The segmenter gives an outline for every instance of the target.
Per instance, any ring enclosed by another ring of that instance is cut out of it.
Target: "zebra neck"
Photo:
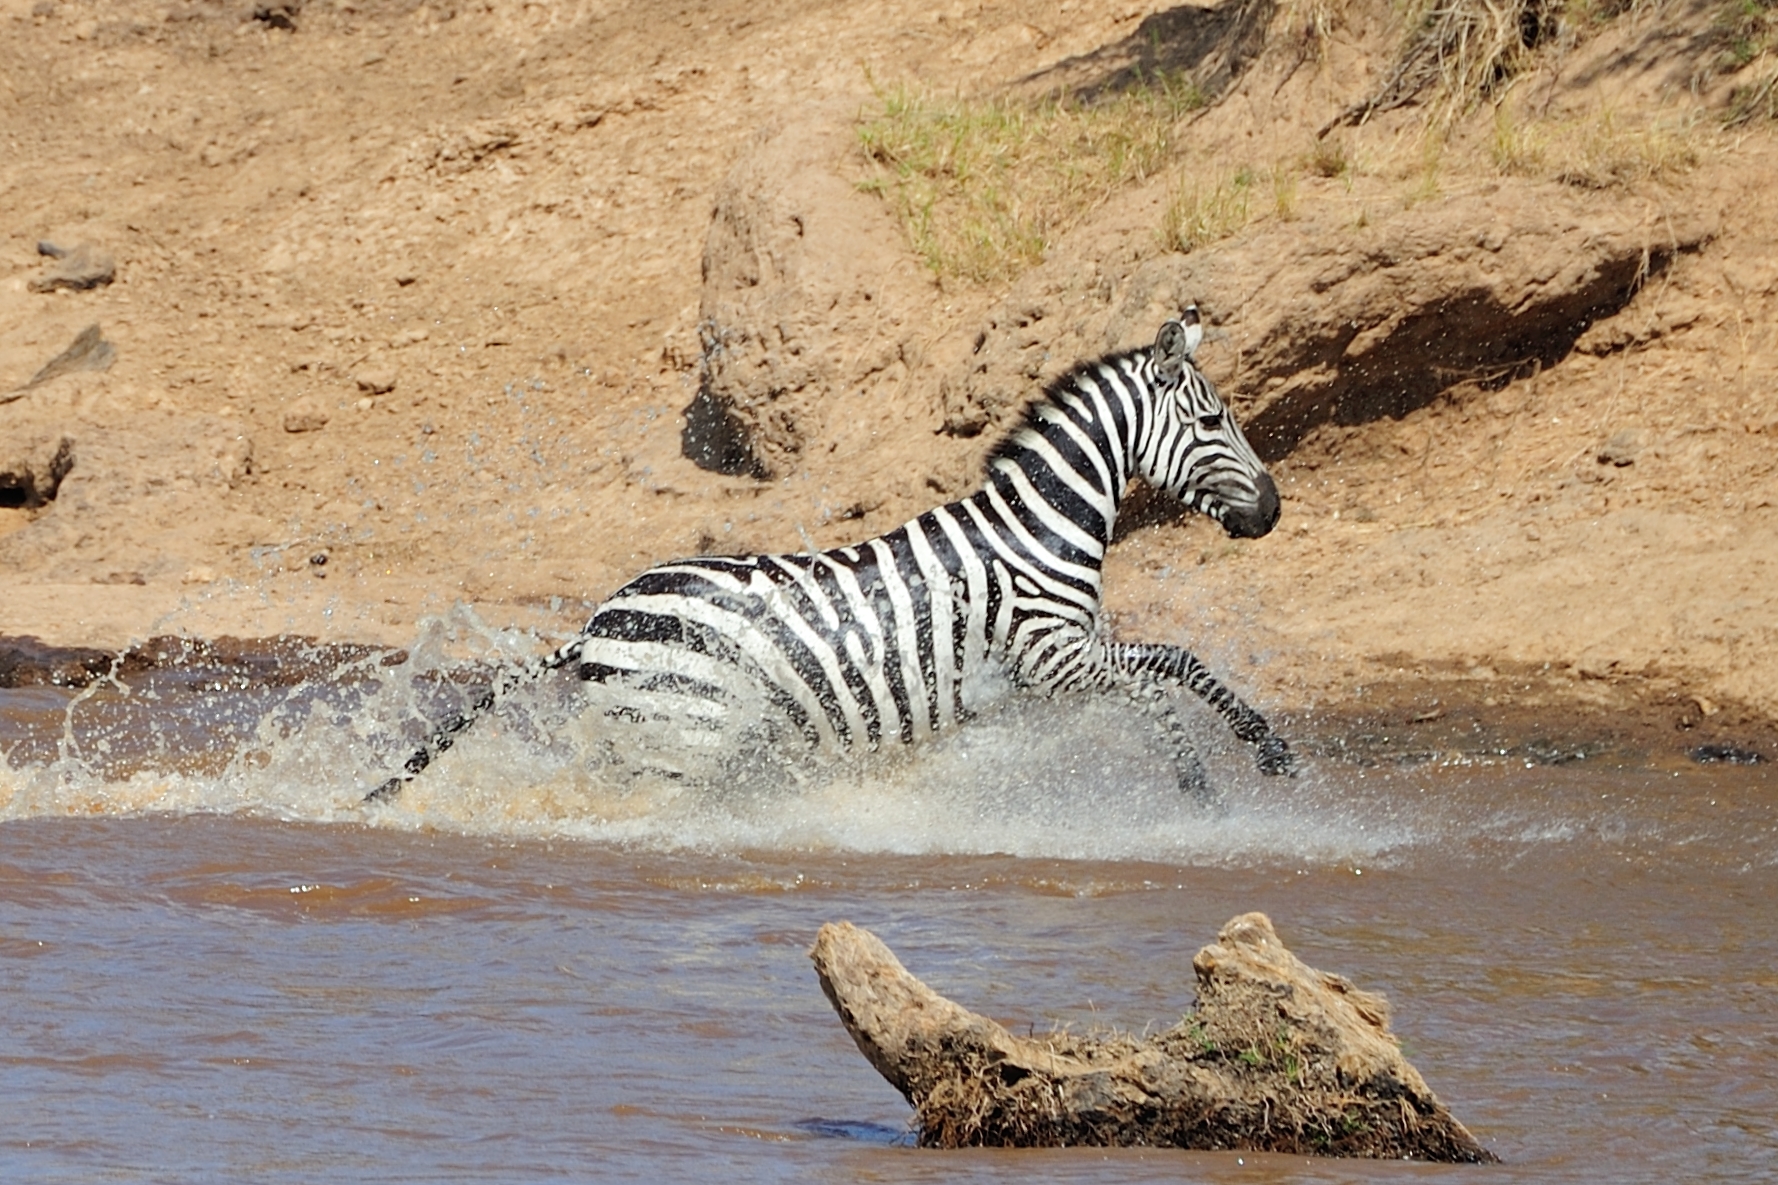
[[[1125,486],[1136,467],[1140,442],[1148,435],[1153,409],[1148,350],[1136,350],[1079,367],[1026,409],[1024,420],[989,454],[987,487],[970,499],[978,511],[1003,521],[1007,534],[1041,563],[1045,561],[1096,588],[1103,559],[1111,540]]]
[[[1108,491],[1073,471],[1059,473],[1035,450],[1014,448],[991,461],[987,484],[973,499],[984,512],[1002,521],[1015,539],[1064,567],[1099,570],[1110,542],[1122,493],[1121,489]]]

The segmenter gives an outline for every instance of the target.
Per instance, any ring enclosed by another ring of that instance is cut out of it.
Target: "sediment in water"
[[[915,1106],[921,1146],[1163,1146],[1475,1163],[1497,1160],[1449,1112],[1402,1056],[1382,997],[1307,966],[1282,945],[1265,914],[1251,913],[1232,919],[1194,959],[1200,999],[1179,1024],[1155,1036],[1053,1034],[1025,1039],[937,994],[908,972],[880,939],[845,922],[823,926],[810,953],[825,992],[865,1057]]]

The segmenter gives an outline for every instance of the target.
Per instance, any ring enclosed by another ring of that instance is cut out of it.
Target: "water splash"
[[[1349,772],[1263,779],[1218,720],[1187,705],[1197,741],[1224,802],[1207,812],[1178,792],[1169,761],[1145,723],[1108,699],[1013,697],[927,746],[832,758],[686,747],[671,725],[613,717],[597,699],[602,689],[557,675],[516,693],[406,789],[393,806],[365,807],[360,800],[395,768],[435,720],[467,707],[494,668],[540,650],[544,641],[521,632],[489,629],[469,609],[426,620],[406,653],[306,654],[309,674],[288,681],[246,679],[194,663],[176,663],[133,682],[107,678],[74,695],[44,690],[0,701],[0,818],[163,813],[242,813],[283,820],[531,838],[564,838],[649,848],[736,851],[811,850],[1226,863],[1376,864],[1447,829],[1425,810],[1404,814],[1373,796],[1353,795]]]

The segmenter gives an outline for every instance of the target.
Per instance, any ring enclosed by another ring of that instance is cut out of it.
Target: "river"
[[[1380,764],[1314,757],[1296,780],[1263,780],[1209,731],[1204,735],[1225,809],[1208,813],[1179,800],[1160,755],[1115,709],[1039,703],[998,712],[926,750],[711,789],[646,778],[617,784],[601,764],[600,723],[544,690],[477,729],[389,808],[360,806],[424,715],[465,692],[418,674],[441,661],[424,640],[401,666],[366,659],[324,677],[264,682],[197,666],[121,683],[0,690],[0,1179],[10,1182],[1048,1181],[1766,1181],[1778,1176],[1778,782],[1769,766],[1696,765],[1609,754],[1551,765],[1486,751]],[[1389,995],[1410,1061],[1504,1165],[1468,1168],[1153,1150],[937,1153],[909,1145],[907,1106],[859,1055],[822,996],[805,953],[820,923],[845,918],[876,931],[932,987],[1015,1028],[1170,1025],[1193,999],[1192,956],[1231,916],[1262,909],[1302,959]]]

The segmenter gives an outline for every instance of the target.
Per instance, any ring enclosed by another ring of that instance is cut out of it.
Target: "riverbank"
[[[1285,517],[1271,537],[1234,544],[1200,523],[1146,513],[1111,553],[1106,595],[1121,634],[1188,643],[1266,710],[1305,717],[1384,697],[1398,717],[1450,704],[1644,719],[1674,752],[1708,743],[1764,744],[1778,709],[1778,276],[1778,152],[1768,123],[1725,124],[1734,96],[1763,66],[1724,67],[1717,6],[1677,2],[1561,24],[1561,35],[1527,47],[1512,86],[1436,128],[1432,96],[1316,136],[1389,76],[1409,30],[1382,4],[1287,10],[1251,4],[1076,10],[1065,0],[758,8],[717,0],[671,18],[646,9],[308,5],[281,21],[235,9],[70,2],[0,7],[4,129],[15,148],[0,165],[0,388],[0,463],[34,475],[0,497],[0,634],[113,650],[159,634],[409,645],[421,619],[466,603],[488,624],[562,637],[629,575],[675,554],[834,545],[881,531],[969,487],[1003,417],[1041,380],[1083,355],[1147,340],[1172,302],[1199,299],[1215,329],[1202,355],[1279,476]],[[976,100],[1128,78],[1157,51],[1199,91],[1150,175],[1127,178],[1050,235],[1040,261],[1011,276],[975,280],[927,268],[878,196],[857,132],[892,83]],[[760,392],[713,364],[700,325],[795,335]],[[40,283],[68,262],[38,254],[38,243],[94,246],[115,260],[112,280],[86,289]],[[715,464],[689,440],[704,398],[735,418],[724,440],[758,464]],[[1225,203],[1198,243],[1158,234],[1192,192]],[[93,322],[111,345],[28,385]],[[732,293],[745,272],[780,304],[751,306]],[[788,196],[763,164],[801,152]]]

